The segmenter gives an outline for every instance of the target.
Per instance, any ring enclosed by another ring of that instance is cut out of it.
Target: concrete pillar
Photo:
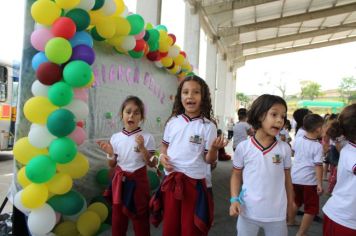
[[[216,77],[217,83],[217,87],[215,100],[215,104],[216,110],[215,108],[215,113],[218,117],[219,120],[218,127],[224,131],[225,131],[226,127],[225,126],[225,120],[226,116],[225,113],[226,85],[228,69],[227,62],[222,55],[219,55],[217,61],[217,79]]]
[[[149,22],[153,24],[154,25],[159,25],[161,21],[161,12],[162,0],[145,0],[143,1],[137,1],[137,5],[136,10],[137,14],[141,15],[144,18],[145,22]]]
[[[187,53],[189,61],[193,66],[195,74],[196,73],[198,73],[199,59],[199,53],[200,31],[200,25],[199,16],[195,7],[191,6],[187,0],[185,3],[185,16],[184,39],[184,43],[183,47],[185,52]]]
[[[217,64],[217,49],[216,44],[213,44],[208,38],[206,46],[206,68],[204,77],[209,87],[211,95],[211,100],[213,108],[213,109],[216,113],[216,109],[215,102],[216,98],[215,96],[216,88],[217,70],[216,72]]]
[[[235,103],[235,93],[236,81],[233,77],[234,74],[232,70],[228,69],[226,76],[225,96],[225,111],[224,113],[227,119],[228,118],[229,119],[234,117]],[[234,86],[235,83],[235,88]]]

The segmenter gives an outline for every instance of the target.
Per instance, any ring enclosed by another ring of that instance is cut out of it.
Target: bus
[[[19,79],[19,63],[14,63],[10,65],[6,63],[0,62],[0,151],[7,151],[12,150],[14,142],[15,127],[16,115],[16,109],[18,93]]]

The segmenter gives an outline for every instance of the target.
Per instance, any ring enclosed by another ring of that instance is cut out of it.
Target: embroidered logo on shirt
[[[280,164],[281,162],[281,158],[279,154],[276,154],[276,155],[272,157],[272,160],[274,164]]]
[[[189,141],[193,143],[200,144],[202,143],[202,137],[201,137],[198,135],[193,135],[195,136],[191,136]]]

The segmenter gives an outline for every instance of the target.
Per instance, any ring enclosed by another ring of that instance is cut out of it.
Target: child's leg
[[[240,236],[257,236],[258,232],[260,227],[257,222],[248,219],[240,215],[238,218],[237,223],[237,235]]]
[[[299,209],[303,202],[303,189],[301,185],[293,184],[294,196],[294,202],[292,211],[291,215],[287,215],[287,225],[292,226],[293,226],[300,224],[296,222],[295,219],[297,213]]]
[[[135,234],[135,236],[150,236],[150,230],[149,219],[149,215],[147,211],[147,214],[141,215],[138,216],[132,219],[133,226]]]
[[[176,199],[174,195],[174,192],[169,190],[162,193],[163,200],[164,204],[163,222],[163,226],[162,235],[176,236],[180,236],[181,234],[181,227],[182,229],[181,220],[181,201]]]
[[[307,232],[314,219],[315,215],[317,215],[319,211],[319,197],[317,193],[316,186],[304,186],[304,213],[300,227],[298,232],[297,233],[298,236],[301,236],[306,235]]]
[[[270,222],[261,222],[262,226],[264,230],[265,236],[286,236],[288,235],[288,231],[287,226],[285,221],[283,220],[284,221]]]
[[[315,216],[316,215],[310,215],[312,214],[305,213],[303,216],[301,224],[299,229],[297,233],[297,236],[305,236],[307,231],[308,231],[309,228],[312,223]]]
[[[112,207],[112,235],[119,236],[126,236],[126,232],[128,227],[128,218],[122,211],[122,207],[121,205],[113,204]]]

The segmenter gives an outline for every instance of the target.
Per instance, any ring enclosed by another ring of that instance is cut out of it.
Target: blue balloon
[[[42,63],[47,62],[49,61],[45,55],[45,53],[43,52],[39,52],[33,56],[32,61],[32,67],[36,72],[38,68]]]
[[[93,46],[93,40],[90,34],[84,31],[80,31],[79,33],[78,31],[70,41],[70,43],[73,49],[75,46],[82,45],[86,45],[92,48]]]

